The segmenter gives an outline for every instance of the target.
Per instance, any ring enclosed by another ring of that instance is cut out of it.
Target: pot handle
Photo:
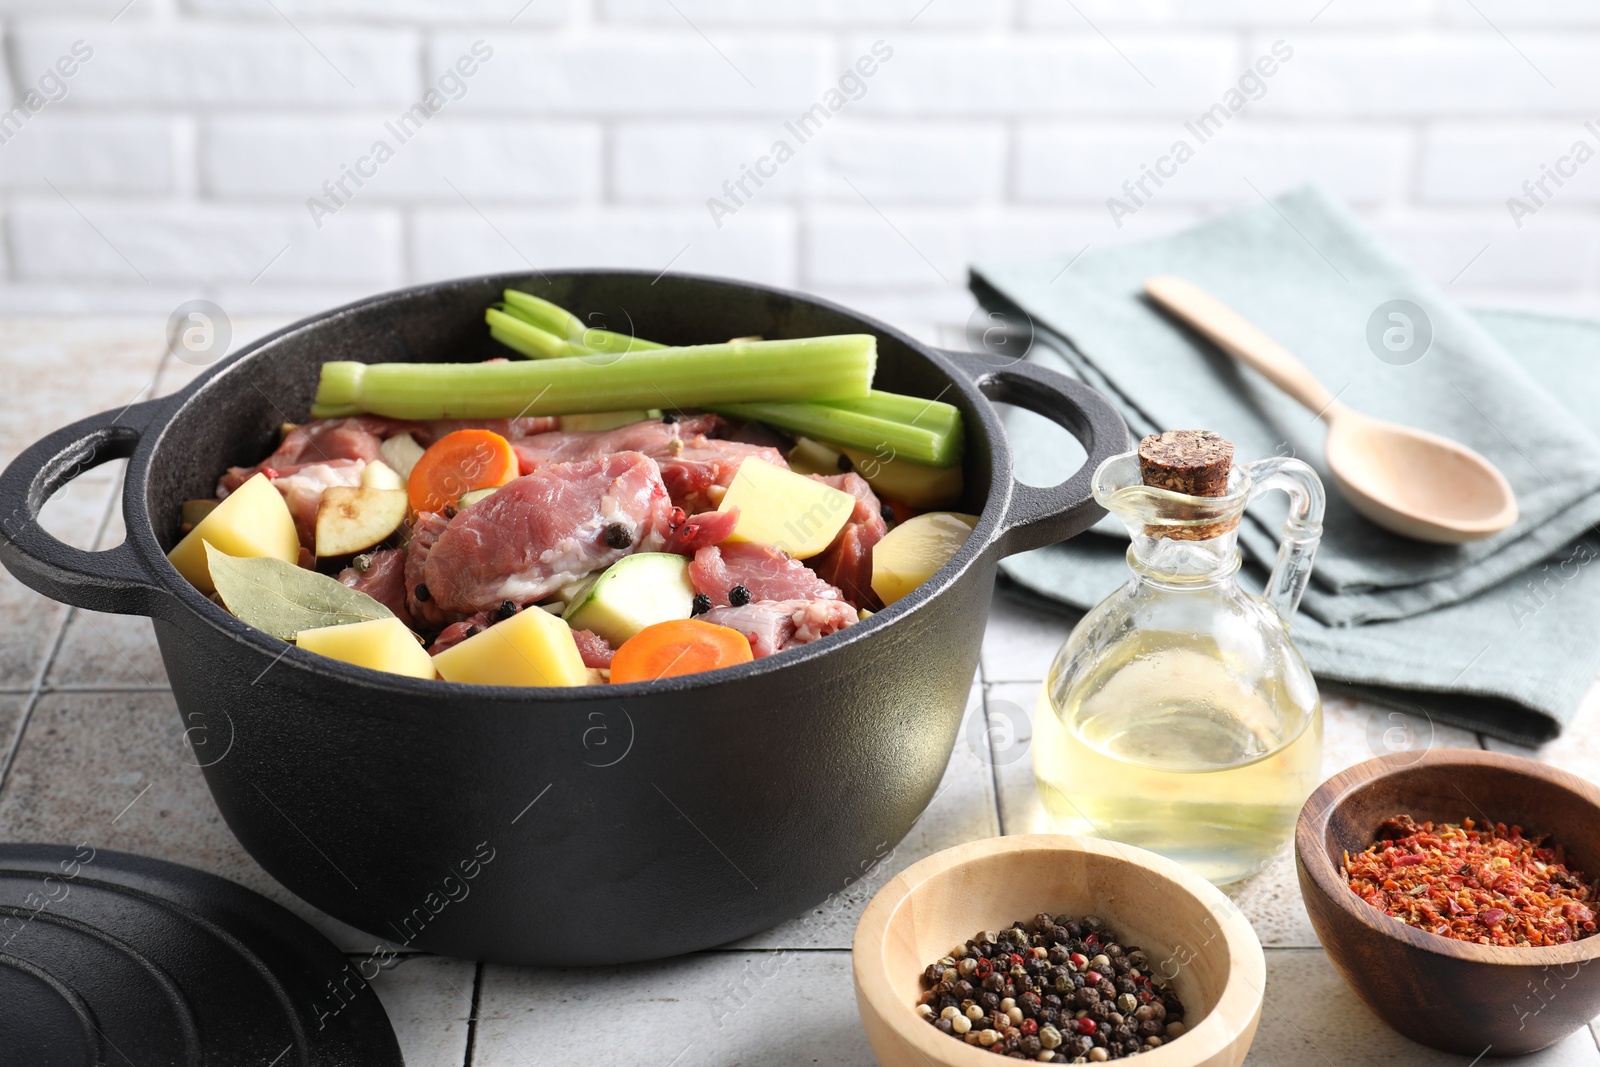
[[[73,479],[106,461],[129,457],[149,426],[169,408],[166,398],[132,405],[121,410],[97,414],[52,433],[26,449],[0,473],[0,499],[6,511],[0,517],[0,563],[25,584],[48,597],[80,608],[113,613],[150,615],[171,596],[137,556],[130,541],[103,551],[86,551],[63,542],[38,525],[37,516],[50,496]]]
[[[1017,405],[1057,422],[1082,444],[1088,455],[1082,467],[1069,479],[1053,487],[1035,487],[1014,481],[1001,522],[1000,547],[1005,555],[1055,544],[1085,531],[1106,513],[1092,497],[1091,483],[1094,472],[1107,458],[1127,452],[1132,447],[1128,429],[1119,412],[1097,391],[1082,382],[1031,363],[1013,360],[997,366],[995,358],[947,350],[942,353],[992,401]]]

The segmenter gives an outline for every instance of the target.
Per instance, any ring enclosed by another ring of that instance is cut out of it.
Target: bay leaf
[[[302,630],[395,617],[391,611],[369,595],[350,588],[335,579],[273,557],[242,558],[224,554],[207,542],[204,547],[212,580],[223,603],[239,620],[289,642]]]

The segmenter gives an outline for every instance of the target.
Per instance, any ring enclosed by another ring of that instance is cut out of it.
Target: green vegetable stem
[[[965,436],[960,410],[949,403],[875,390],[863,397],[844,399],[806,398],[784,402],[755,402],[755,396],[744,396],[734,403],[698,405],[731,417],[757,420],[819,440],[937,467],[954,466],[962,459]],[[504,306],[486,312],[492,336],[518,352],[536,360],[663,347],[652,341],[586,328],[580,319],[554,304],[525,292],[504,290]]]
[[[524,363],[453,364],[328,362],[323,365],[312,417],[321,418],[367,413],[407,419],[494,418],[598,412],[659,407],[709,407],[726,403],[828,399],[863,399],[869,396],[876,360],[876,339],[870,335],[842,335],[804,339],[741,342],[618,352],[599,359],[542,359]]]

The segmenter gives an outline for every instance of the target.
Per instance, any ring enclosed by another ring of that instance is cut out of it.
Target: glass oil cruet
[[[1210,431],[1173,431],[1144,438],[1137,450],[1106,460],[1093,475],[1093,495],[1129,529],[1131,580],[1084,616],[1056,656],[1046,679],[1034,728],[1034,768],[1040,795],[1059,832],[1098,836],[1150,849],[1183,863],[1219,885],[1234,881],[1264,867],[1291,838],[1298,811],[1320,778],[1322,723],[1317,684],[1289,635],[1288,624],[1304,591],[1321,533],[1325,494],[1316,473],[1302,461],[1278,456],[1234,467],[1231,443]],[[1240,587],[1237,526],[1248,504],[1269,490],[1284,490],[1291,504],[1274,568],[1260,597]]]

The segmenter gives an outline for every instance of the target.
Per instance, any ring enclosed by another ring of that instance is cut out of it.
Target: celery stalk
[[[881,459],[899,458],[934,467],[949,467],[961,462],[964,437],[958,428],[954,434],[947,429],[926,428],[821,403],[754,402],[710,405],[709,410],[731,417],[764,422],[824,442],[870,451]]]
[[[874,389],[865,399],[818,401],[823,405],[921,428],[949,432],[961,427],[961,414],[959,409],[948,403]]]
[[[615,352],[659,349],[667,346],[658,343],[603,329],[588,323],[551,302],[525,292],[509,289],[503,291],[504,305],[501,311],[589,351]],[[533,358],[549,358],[541,355]]]
[[[554,334],[530,324],[524,320],[501,310],[489,308],[484,315],[492,337],[523,355],[537,359],[573,356],[588,354],[586,349],[578,347]]]
[[[759,404],[762,414],[755,413],[756,404],[720,405],[713,410],[733,417],[758,420],[826,442],[869,450],[886,458],[890,454],[932,466],[952,466],[960,461],[965,437],[961,411],[952,404],[873,389],[861,398]],[[490,334],[520,353],[536,359],[558,358],[598,351],[587,344],[627,341],[634,347],[659,348],[655,342],[592,330],[585,332],[581,321],[553,303],[520,291],[507,289],[505,311],[489,311]]]
[[[324,365],[312,417],[333,417],[364,412],[405,419],[519,417],[667,407],[699,407],[741,402],[863,398],[869,395],[876,359],[876,339],[870,335],[841,335],[830,337],[704,345],[508,363],[442,364],[329,362]]]

